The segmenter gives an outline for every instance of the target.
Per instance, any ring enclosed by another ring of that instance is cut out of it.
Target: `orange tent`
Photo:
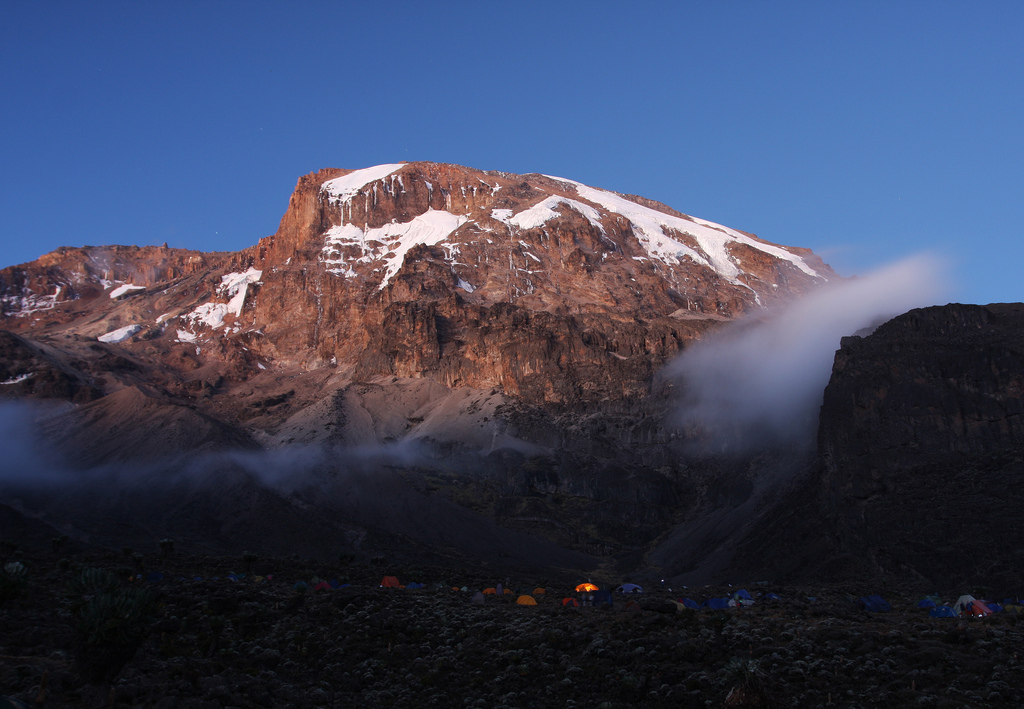
[[[536,606],[537,604],[536,600],[532,596],[528,595],[522,595],[518,597],[516,602],[518,605],[531,606]]]
[[[391,576],[384,576],[379,586],[386,588],[401,588],[397,577]]]
[[[533,594],[536,595],[541,595],[546,593],[545,589],[541,587],[539,587],[534,589]]]
[[[491,587],[492,588],[486,588],[481,592],[484,594],[495,594],[497,593],[495,588]]]
[[[576,599],[568,597],[563,598],[562,605],[565,606],[578,608],[580,604]]]
[[[590,592],[600,590],[597,586],[591,583],[587,582],[588,583],[583,583],[576,586],[575,589],[578,592]]]
[[[509,589],[504,589],[504,595],[512,595],[513,593],[513,591]]]

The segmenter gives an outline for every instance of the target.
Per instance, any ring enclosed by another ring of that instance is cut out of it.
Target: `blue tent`
[[[425,586],[424,584],[415,582],[406,584],[405,588],[415,590],[424,588]]]
[[[917,607],[921,609],[929,609],[936,608],[937,604],[932,600],[928,598],[926,598],[918,602]]]
[[[722,598],[711,598],[701,603],[701,608],[707,608],[717,610],[729,609],[728,599]]]
[[[929,617],[942,618],[956,618],[958,617],[951,607],[947,606],[940,606],[929,610]]]
[[[693,599],[689,598],[683,598],[679,601],[687,608],[694,609],[698,609],[701,607]]]
[[[859,598],[859,605],[869,612],[887,612],[891,611],[891,607],[889,603],[884,600],[880,595],[871,595]]]
[[[592,593],[593,598],[592,602],[594,606],[603,605],[612,606],[613,604],[612,593],[607,590],[599,590]]]
[[[741,589],[733,594],[732,598],[739,600],[739,599],[746,600],[753,600],[751,594],[745,589]]]
[[[773,593],[766,593],[763,597],[764,599],[771,600],[781,600],[781,596],[777,594]]]
[[[626,583],[619,586],[616,591],[623,594],[632,593],[643,593],[643,588],[636,584]]]

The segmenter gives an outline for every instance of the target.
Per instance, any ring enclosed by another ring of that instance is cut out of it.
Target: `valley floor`
[[[238,557],[141,556],[129,552],[83,552],[61,561],[58,553],[20,556],[25,572],[15,583],[8,574],[0,600],[0,694],[37,707],[411,707],[817,707],[1010,707],[1024,704],[1024,622],[1006,612],[980,620],[936,619],[917,609],[910,589],[749,587],[754,596],[771,591],[782,597],[741,609],[681,611],[667,601],[685,595],[699,601],[736,590],[726,588],[656,589],[642,596],[616,597],[612,608],[565,609],[562,598],[575,595],[570,585],[544,578],[494,578],[473,570],[341,561],[331,564],[290,559],[248,558],[249,575],[238,577],[247,563]],[[93,596],[74,584],[86,567],[107,569],[121,590],[143,588],[153,602],[137,625],[85,640],[83,609]],[[516,605],[517,593],[471,603],[474,591],[500,583],[526,594],[544,586],[535,608]],[[871,614],[860,609],[849,597],[878,592],[893,605],[891,613]],[[378,588],[384,575],[427,584],[418,590]],[[316,579],[333,580],[340,587],[315,590]]]

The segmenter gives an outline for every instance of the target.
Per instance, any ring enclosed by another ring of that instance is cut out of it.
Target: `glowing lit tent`
[[[589,582],[588,582],[577,585],[575,588],[576,592],[585,592],[587,593],[599,590],[597,586]]]
[[[518,605],[531,606],[536,606],[537,602],[532,596],[528,595],[522,595],[518,597],[516,602]]]

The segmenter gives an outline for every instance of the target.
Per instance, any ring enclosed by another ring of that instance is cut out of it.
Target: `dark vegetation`
[[[701,599],[730,593],[730,588],[650,589],[644,596],[616,597],[612,608],[563,609],[560,599],[573,594],[570,581],[551,578],[497,578],[475,569],[394,564],[383,558],[359,561],[349,555],[329,563],[245,554],[225,558],[177,554],[165,540],[151,552],[54,549],[53,553],[17,551],[11,543],[4,546],[5,573],[0,601],[0,694],[39,707],[326,707],[351,706],[522,707],[896,707],[1012,707],[1024,702],[1024,668],[1018,659],[1024,632],[1016,614],[1004,613],[978,620],[934,619],[915,607],[922,590],[904,586],[748,587],[757,596],[772,590],[781,600],[761,599],[748,608],[719,611],[681,611],[667,599],[685,596]],[[472,603],[473,591],[500,583],[528,594],[543,586],[536,608],[515,605],[516,593]],[[880,591],[894,607],[891,613],[870,614],[856,606],[854,597]],[[384,574],[427,584],[419,590],[377,588]]]

